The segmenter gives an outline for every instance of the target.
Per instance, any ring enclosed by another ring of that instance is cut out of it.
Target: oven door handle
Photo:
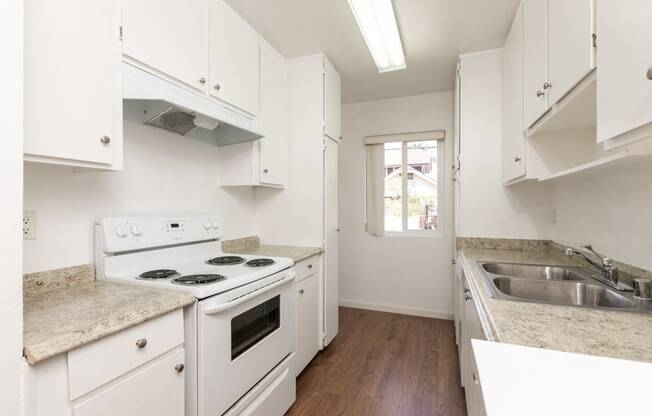
[[[232,308],[260,295],[272,290],[295,279],[296,273],[293,268],[284,278],[245,295],[224,303],[205,307],[204,312],[207,315],[219,313]]]

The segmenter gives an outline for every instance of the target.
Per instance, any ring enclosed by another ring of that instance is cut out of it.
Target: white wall
[[[0,72],[3,99],[0,103],[0,125],[2,125],[2,137],[0,141],[0,188],[3,198],[0,209],[0,245],[2,272],[2,287],[0,297],[0,415],[22,415],[23,394],[24,390],[22,350],[22,213],[22,157],[23,133],[22,129],[23,77],[23,2],[19,0],[3,0],[0,4],[0,46],[3,56]]]
[[[549,238],[553,215],[552,190],[548,184],[527,183],[506,187],[502,185],[501,124],[501,51],[488,51],[461,56],[461,122],[461,174],[459,182],[460,196],[460,225],[459,236],[470,237],[501,238]]]
[[[25,241],[25,273],[93,262],[93,220],[98,217],[113,215],[144,215],[178,213],[215,212],[221,215],[226,239],[255,234],[255,203],[253,189],[249,187],[222,190],[218,185],[220,168],[217,162],[219,148],[213,144],[181,136],[141,124],[142,114],[138,105],[130,104],[125,108],[124,172],[109,172],[36,164],[25,165],[25,209],[38,211],[37,241]]]
[[[599,251],[616,259],[652,271],[652,170],[642,170],[625,174],[617,174],[601,179],[574,179],[570,178],[558,181],[554,186],[554,204],[558,214],[557,223],[553,226],[552,235],[555,240],[578,244],[590,243]]]
[[[451,172],[448,168],[452,159],[453,97],[452,92],[446,92],[343,105],[343,141],[340,151],[339,185],[340,249],[340,290],[341,304],[439,317],[450,317],[453,311],[453,285],[452,274],[453,245]],[[445,180],[442,237],[419,237],[397,236],[374,237],[365,233],[365,154],[363,138],[369,135],[416,131],[440,130],[446,130]]]

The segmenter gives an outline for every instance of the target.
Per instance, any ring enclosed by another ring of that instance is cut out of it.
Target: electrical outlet
[[[23,236],[24,240],[36,240],[37,232],[37,211],[24,211],[23,220]]]

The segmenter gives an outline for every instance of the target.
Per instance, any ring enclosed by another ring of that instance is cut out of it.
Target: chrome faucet
[[[591,245],[585,245],[581,247],[587,250],[600,259],[600,264],[592,259],[583,251],[568,247],[566,248],[565,253],[568,257],[575,255],[580,257],[593,266],[601,271],[602,275],[599,280],[613,288],[622,291],[633,291],[630,286],[619,281],[619,271],[617,266],[612,259],[602,255],[594,250]]]

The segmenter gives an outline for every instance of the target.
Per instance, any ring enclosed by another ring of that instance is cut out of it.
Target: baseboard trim
[[[339,299],[339,305],[345,307],[377,311],[424,317],[447,320],[453,320],[454,316],[453,313],[415,308],[378,304],[351,300]]]

